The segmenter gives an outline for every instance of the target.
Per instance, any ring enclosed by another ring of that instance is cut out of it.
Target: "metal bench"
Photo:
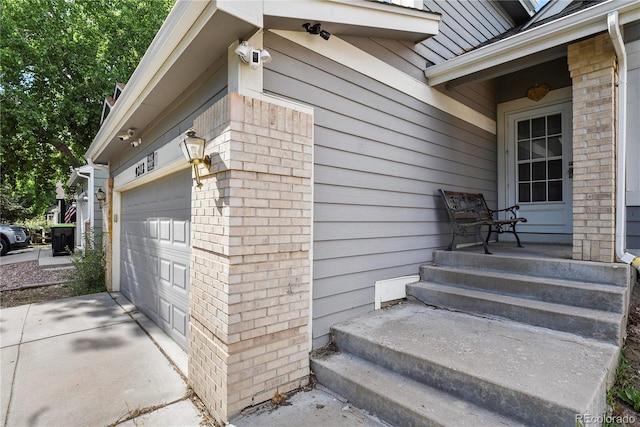
[[[528,221],[524,218],[517,217],[518,204],[498,211],[489,209],[483,195],[479,193],[456,192],[439,189],[450,220],[452,238],[447,250],[451,251],[456,236],[470,237],[476,235],[483,244],[485,254],[491,254],[488,248],[488,242],[492,233],[501,234],[506,232],[511,233],[515,236],[518,247],[523,247],[516,231],[516,224]],[[484,240],[481,234],[482,226],[488,226],[488,233]],[[505,212],[508,219],[497,219],[498,212]]]

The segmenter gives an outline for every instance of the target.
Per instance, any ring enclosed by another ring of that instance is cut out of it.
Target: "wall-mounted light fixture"
[[[312,25],[309,23],[304,23],[302,26],[307,32],[311,34],[318,35],[325,40],[329,40],[329,39],[331,35],[330,33],[326,31],[321,29],[321,24],[319,23]]]
[[[198,165],[203,164],[208,168],[211,165],[209,156],[204,154],[205,144],[205,139],[196,136],[196,132],[192,129],[185,132],[185,137],[181,140],[179,144],[185,157],[193,166],[196,183],[198,188],[202,187],[199,174]]]
[[[100,187],[96,192],[95,194],[96,198],[98,201],[101,208],[103,207],[103,204],[106,199],[106,194]]]
[[[247,41],[242,41],[235,50],[235,52],[240,58],[244,63],[249,64],[251,69],[257,69],[261,63],[265,64],[271,62],[271,57],[269,53],[266,49],[259,50],[250,45]]]

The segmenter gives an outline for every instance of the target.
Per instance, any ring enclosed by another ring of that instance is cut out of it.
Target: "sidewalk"
[[[188,360],[187,354],[154,323],[140,313],[121,293],[104,293],[14,307],[0,310],[0,422],[2,427],[43,426],[175,426],[194,427],[211,425],[192,401],[186,380]],[[246,410],[232,421],[230,426],[243,427],[299,426],[316,427],[388,426],[319,386],[311,391],[298,393],[290,397],[288,406],[275,406],[269,402]]]
[[[39,266],[45,268],[60,268],[72,266],[71,257],[70,255],[63,255],[53,256],[51,245],[47,245],[45,246],[32,246],[22,249],[18,249],[11,251],[4,256],[0,258],[0,265],[5,265],[22,262],[33,261],[38,261]]]
[[[0,410],[2,426],[105,426],[119,423],[141,413],[145,414],[120,425],[179,426],[199,426],[203,417],[189,398],[186,376],[187,355],[157,327],[144,316],[136,315],[139,323],[126,313],[134,307],[120,294],[102,293],[4,309],[0,312],[1,379]],[[171,361],[161,352],[156,343],[162,345]],[[159,339],[153,341],[145,331]]]

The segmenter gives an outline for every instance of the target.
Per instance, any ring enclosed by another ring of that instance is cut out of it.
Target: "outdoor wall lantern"
[[[101,208],[102,208],[103,204],[106,199],[106,194],[100,187],[95,194]]]
[[[271,62],[271,56],[266,49],[259,50],[250,45],[247,41],[242,41],[235,50],[235,52],[240,58],[243,62],[249,65],[251,69],[257,69],[261,63],[265,64]]]
[[[192,129],[185,132],[185,137],[181,140],[179,144],[185,157],[193,167],[195,175],[196,184],[198,188],[202,187],[199,174],[198,165],[203,164],[208,168],[211,165],[209,156],[204,154],[205,144],[205,139],[196,136],[196,132]]]

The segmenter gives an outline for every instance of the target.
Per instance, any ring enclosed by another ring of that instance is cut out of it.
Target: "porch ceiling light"
[[[106,193],[100,188],[96,191],[95,195],[97,200],[98,200],[100,207],[102,207],[104,202],[106,199]]]
[[[187,130],[185,133],[185,137],[181,140],[179,144],[184,156],[193,166],[196,183],[198,188],[202,187],[202,183],[200,182],[200,178],[198,166],[203,163],[208,169],[210,165],[210,157],[204,153],[205,145],[205,139],[196,136],[196,132],[192,129]]]

